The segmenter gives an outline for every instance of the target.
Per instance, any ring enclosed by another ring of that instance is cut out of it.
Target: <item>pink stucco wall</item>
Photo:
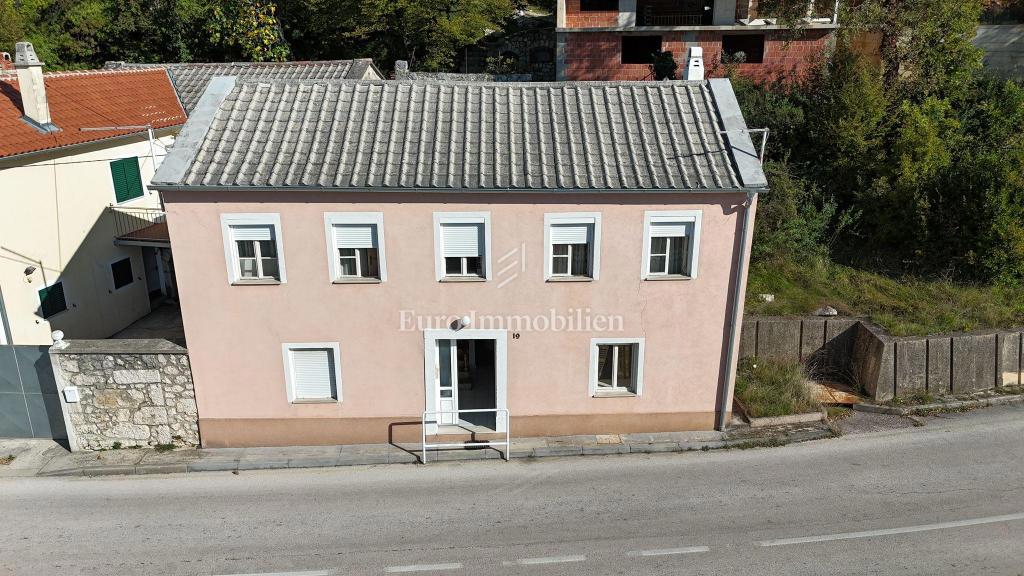
[[[401,309],[425,315],[502,314],[537,314],[586,307],[594,314],[622,315],[622,332],[522,332],[519,339],[508,339],[508,407],[513,419],[544,415],[579,416],[583,434],[633,416],[642,429],[644,414],[692,414],[702,423],[714,413],[723,371],[732,283],[742,212],[743,194],[672,195],[658,194],[545,196],[540,195],[259,192],[165,192],[179,290],[201,421],[301,420],[308,429],[324,419],[417,420],[424,407],[423,333],[399,330]],[[440,283],[435,279],[432,213],[487,210],[491,213],[492,259],[525,245],[526,271],[501,288],[497,277],[486,283]],[[288,283],[268,286],[230,286],[227,277],[220,220],[221,213],[280,213]],[[383,211],[388,280],[380,284],[331,284],[323,213]],[[641,281],[644,210],[701,209],[703,213],[698,278],[687,281]],[[601,277],[593,283],[554,283],[544,282],[544,213],[602,212]],[[280,345],[286,342],[335,342],[340,342],[343,402],[336,404],[289,404]],[[588,390],[590,341],[592,337],[646,337],[643,394],[635,398],[589,398]],[[256,436],[247,441],[217,438],[219,428],[209,425],[204,444],[274,443]],[[615,414],[618,419],[595,424],[592,417]]]

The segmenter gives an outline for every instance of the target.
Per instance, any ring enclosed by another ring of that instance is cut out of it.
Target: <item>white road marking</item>
[[[327,569],[323,571],[310,571],[288,572],[262,573],[239,574],[225,575],[223,576],[331,576],[336,573]]]
[[[436,571],[445,571],[461,569],[463,565],[460,563],[447,563],[443,564],[428,564],[414,565],[396,566],[386,567],[386,573],[404,573],[413,572]]]
[[[655,556],[678,555],[709,552],[710,548],[706,546],[695,546],[693,547],[688,547],[664,549],[658,549],[635,551],[631,551],[626,554],[629,556],[640,556],[644,557]]]
[[[587,560],[585,555],[570,555],[568,556],[542,557],[534,558],[525,558],[512,561],[503,561],[503,566],[532,565],[537,565],[563,563],[580,562]]]
[[[854,539],[893,535],[981,525],[1013,521],[1024,520],[1024,513],[1012,514],[915,526],[826,535],[770,540],[755,542],[759,546],[764,547]]]

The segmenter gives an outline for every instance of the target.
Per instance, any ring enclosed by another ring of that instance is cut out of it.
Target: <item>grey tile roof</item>
[[[232,76],[244,80],[260,80],[264,81],[287,80],[340,80],[344,79],[361,80],[383,79],[381,75],[369,58],[350,60],[278,62],[188,63],[143,64],[119,62],[106,62],[105,69],[158,67],[167,69],[184,108],[191,113],[212,78],[216,76]]]
[[[764,185],[759,163],[753,175],[738,172],[733,156],[737,146],[725,134],[716,99],[735,102],[728,84],[682,82],[490,83],[298,81],[244,82],[224,86],[204,102],[205,114],[193,116],[186,128],[189,142],[179,142],[155,180],[166,185],[248,187],[300,187],[336,189],[585,190],[730,190]],[[737,109],[729,113],[731,129],[743,123]],[[750,144],[744,131],[734,136]],[[724,85],[730,98],[720,97]]]

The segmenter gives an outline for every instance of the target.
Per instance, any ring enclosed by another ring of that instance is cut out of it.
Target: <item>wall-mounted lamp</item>
[[[37,269],[35,266],[29,265],[24,270],[24,276],[28,276],[34,273]]]

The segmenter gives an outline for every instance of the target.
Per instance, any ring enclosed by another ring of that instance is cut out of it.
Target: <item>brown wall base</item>
[[[203,447],[239,447],[356,444],[395,442],[419,442],[421,438],[420,421],[416,417],[397,418],[338,419],[199,419],[200,435]],[[688,413],[523,416],[511,418],[511,431],[513,438],[589,434],[610,434],[648,432],[668,432],[713,429],[715,420],[714,412],[694,412]]]

